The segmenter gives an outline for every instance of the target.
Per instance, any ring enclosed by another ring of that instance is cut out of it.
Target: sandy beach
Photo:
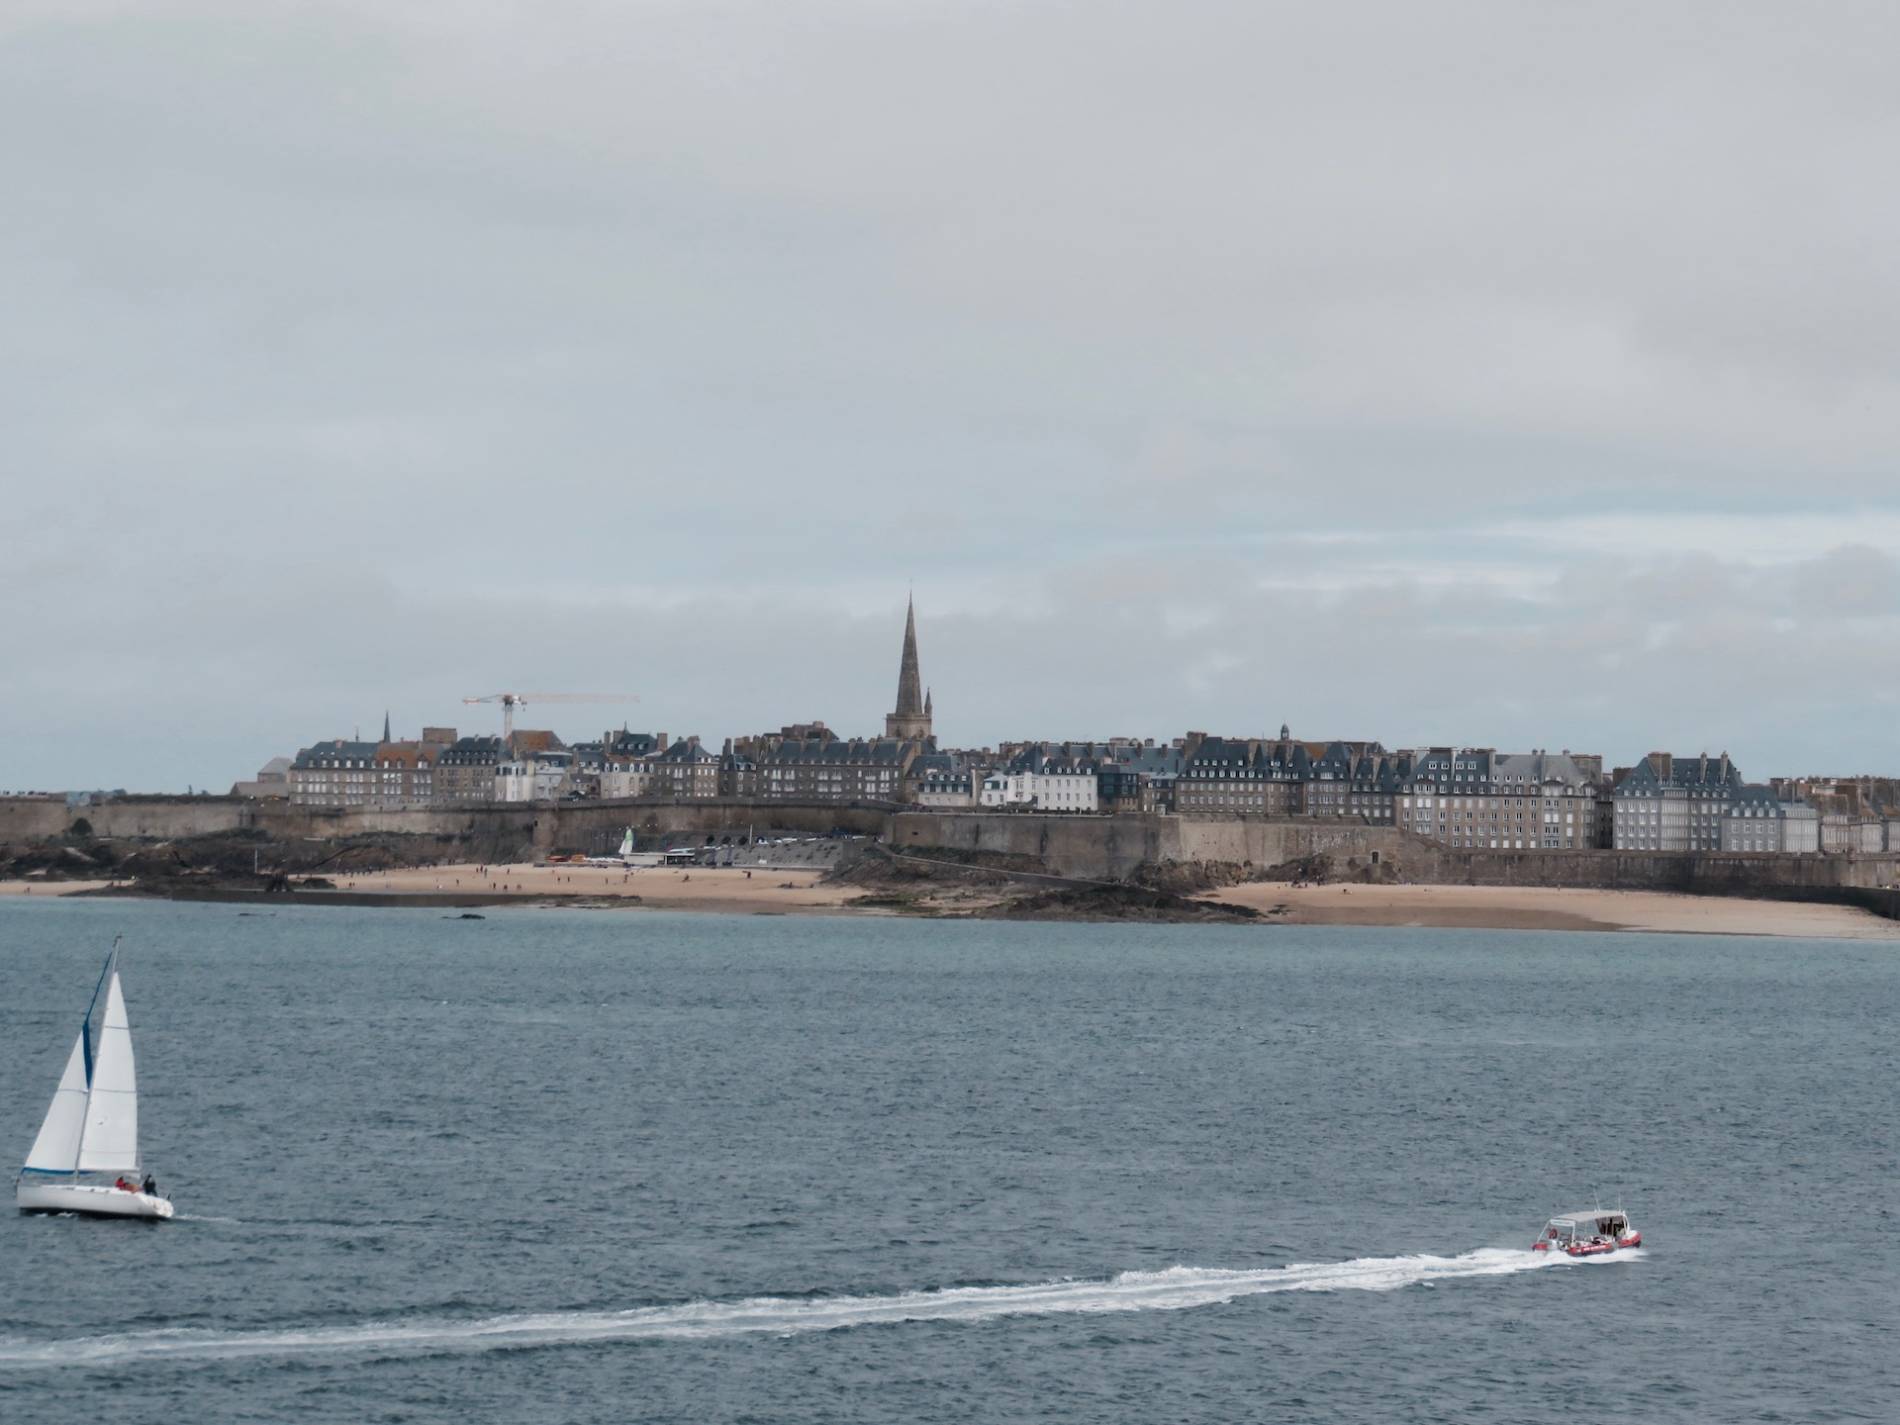
[[[1282,883],[1252,883],[1208,893],[1207,898],[1269,912],[1284,905],[1286,923],[1382,926],[1643,931],[1868,940],[1900,940],[1900,924],[1851,907],[1632,891],[1470,886],[1367,886],[1313,885],[1296,888]]]
[[[757,868],[643,868],[627,870],[560,865],[548,866],[521,865],[482,867],[470,864],[334,876],[337,890],[395,894],[452,894],[458,892],[518,895],[525,900],[558,896],[607,900],[636,898],[642,908],[706,910],[733,913],[803,912],[838,909],[863,891],[857,887],[819,884],[822,871]]]
[[[104,880],[51,880],[40,877],[21,879],[0,879],[0,896],[44,896],[51,898],[101,890],[115,883]]]
[[[1291,924],[1539,930],[1637,931],[1900,941],[1900,924],[1848,907],[1645,892],[1512,887],[1313,885],[1296,888],[1283,883],[1251,883],[1206,893],[1202,899],[1246,906]],[[334,876],[337,892],[399,897],[479,896],[484,904],[517,897],[524,903],[560,898],[627,902],[630,908],[757,914],[796,913],[887,913],[853,910],[848,903],[866,894],[864,887],[822,883],[822,870],[753,868],[643,868],[630,870],[567,866],[461,864]],[[115,883],[104,881],[59,881],[37,878],[0,881],[0,895],[64,896],[99,891]]]

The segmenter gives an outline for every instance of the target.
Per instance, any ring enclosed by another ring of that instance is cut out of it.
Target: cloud
[[[1062,4],[265,5],[179,0],[167,5],[17,5],[0,22],[0,302],[1,503],[11,535],[0,587],[15,635],[0,728],[0,785],[215,783],[395,704],[440,721],[461,695],[516,683],[635,687],[670,731],[742,732],[814,714],[870,731],[889,700],[895,607],[916,583],[944,728],[957,738],[1295,726],[1412,739],[1597,747],[1620,761],[1669,739],[1749,749],[1766,771],[1827,747],[1842,766],[1885,766],[1892,677],[1867,651],[1890,632],[1900,531],[1900,197],[1879,184],[1897,104],[1883,63],[1900,35],[1891,7],[1838,5],[1791,35],[1783,8],[1754,3],[1557,11],[1512,5]]]

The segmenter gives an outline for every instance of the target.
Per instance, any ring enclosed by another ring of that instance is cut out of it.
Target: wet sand
[[[1776,936],[1819,939],[1900,940],[1900,924],[1852,907],[1634,891],[1470,886],[1291,886],[1281,883],[1251,883],[1208,893],[1205,897],[1270,913],[1278,905],[1288,909],[1274,918],[1285,923],[1459,928],[1605,930]]]

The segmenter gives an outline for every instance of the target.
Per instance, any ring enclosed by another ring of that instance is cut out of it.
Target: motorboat
[[[165,1220],[174,1216],[173,1203],[158,1194],[149,1177],[141,1178],[136,1077],[129,1022],[118,968],[119,940],[115,939],[48,1111],[19,1176],[15,1201],[23,1213],[72,1213],[86,1216]]]
[[[1559,1251],[1576,1258],[1597,1256],[1642,1246],[1642,1235],[1631,1224],[1624,1210],[1594,1209],[1554,1216],[1548,1220],[1530,1250],[1537,1251]]]

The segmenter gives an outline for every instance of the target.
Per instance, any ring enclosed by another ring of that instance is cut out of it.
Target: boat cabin
[[[1588,1243],[1597,1237],[1614,1243],[1629,1232],[1629,1223],[1625,1212],[1598,1210],[1557,1215],[1547,1221],[1541,1239],[1561,1249],[1579,1243]]]

